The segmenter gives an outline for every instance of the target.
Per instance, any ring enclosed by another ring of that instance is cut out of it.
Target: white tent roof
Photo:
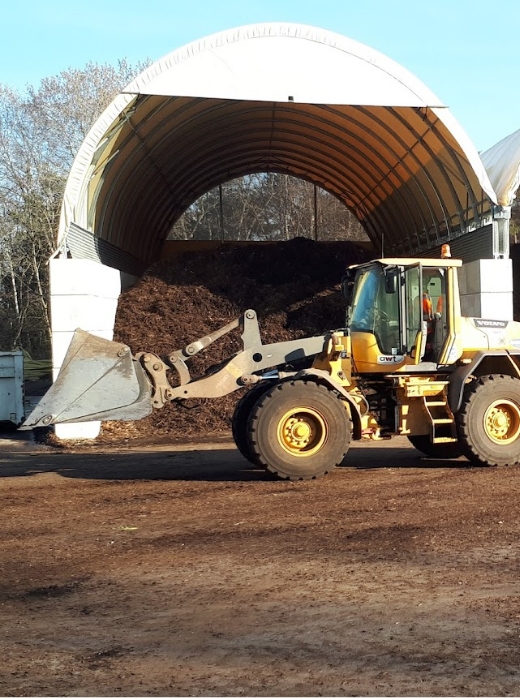
[[[520,129],[500,141],[482,154],[481,158],[485,166],[491,182],[496,194],[498,203],[504,206],[508,206],[512,204],[515,198],[517,190],[520,184]]]
[[[386,248],[404,252],[435,245],[470,225],[477,226],[496,196],[476,150],[448,109],[412,74],[382,54],[348,38],[316,28],[292,24],[258,24],[216,34],[178,49],[153,64],[123,90],[92,127],[77,155],[67,183],[59,234],[61,242],[73,222],[148,264],[156,258],[173,224],[198,197],[220,183],[253,172],[282,172],[307,179],[335,194],[356,214],[376,244],[384,234]]]
[[[256,24],[213,35],[192,43],[169,54],[152,65],[125,88],[124,92],[145,94],[285,102],[291,99],[296,102],[307,103],[433,107],[443,107],[441,101],[414,76],[397,63],[367,46],[348,38],[318,28],[293,24]]]

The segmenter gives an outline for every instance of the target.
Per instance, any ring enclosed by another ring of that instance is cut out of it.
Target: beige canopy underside
[[[69,177],[64,198],[58,245],[66,238],[71,222],[148,264],[156,259],[174,223],[194,201],[217,184],[254,172],[279,172],[301,177],[328,190],[353,211],[377,246],[384,236],[386,251],[413,253],[480,226],[496,196],[475,148],[447,108],[416,78],[393,61],[366,46],[324,30],[292,24],[261,24],[224,32],[179,49],[153,64],[117,96],[93,127],[79,151]]]

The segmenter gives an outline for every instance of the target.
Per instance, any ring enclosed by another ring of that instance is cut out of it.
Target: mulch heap
[[[225,325],[249,308],[257,311],[263,344],[315,335],[344,326],[345,305],[339,284],[347,266],[371,258],[365,248],[351,242],[315,242],[301,237],[286,242],[244,245],[226,244],[212,251],[188,252],[150,267],[140,281],[120,296],[113,339],[129,345],[133,353],[147,351],[164,356]],[[166,436],[179,440],[229,435],[234,407],[243,389],[224,397],[199,401],[186,401],[186,406],[169,405],[138,422],[105,422],[99,441]],[[225,359],[241,348],[240,331],[234,330],[188,361],[192,377],[201,376],[208,367]]]

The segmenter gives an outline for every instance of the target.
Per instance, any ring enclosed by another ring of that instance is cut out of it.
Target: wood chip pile
[[[344,326],[345,306],[339,283],[346,267],[369,259],[366,249],[351,242],[315,242],[301,237],[285,242],[262,245],[224,245],[211,252],[190,252],[152,266],[137,284],[123,293],[119,301],[114,338],[129,345],[133,352],[148,351],[164,356],[225,325],[250,307],[257,311],[263,343],[269,343],[319,334]],[[169,404],[138,423],[110,422],[104,424],[101,440],[169,435],[174,439],[212,437],[229,433],[234,406],[241,394],[242,390],[222,398],[186,403],[190,409]],[[240,332],[236,330],[219,340],[187,363],[193,376],[202,375],[208,367],[225,359],[241,347]]]

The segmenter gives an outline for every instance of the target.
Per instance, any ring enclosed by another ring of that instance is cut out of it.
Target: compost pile
[[[345,306],[339,283],[347,266],[369,259],[365,248],[351,242],[316,242],[300,237],[286,242],[258,245],[224,245],[211,252],[189,252],[152,266],[137,284],[122,294],[118,305],[114,339],[130,346],[133,352],[148,351],[164,356],[225,325],[249,308],[257,311],[263,344],[320,334],[344,326]],[[170,435],[173,440],[229,435],[234,407],[243,390],[224,397],[199,401],[186,401],[185,406],[169,405],[138,422],[110,422],[104,424],[100,440]],[[227,358],[242,347],[238,329],[220,339],[188,362],[192,376],[200,376],[211,366]]]

